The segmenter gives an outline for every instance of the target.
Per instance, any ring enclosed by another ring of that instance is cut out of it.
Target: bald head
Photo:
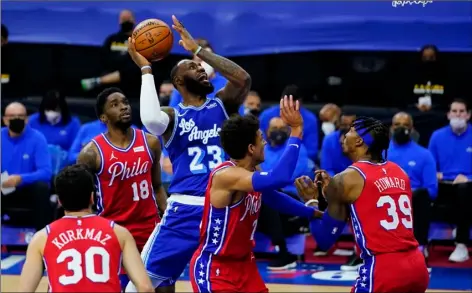
[[[328,103],[322,107],[319,113],[320,120],[324,122],[336,122],[339,118],[341,114],[341,110],[337,105],[332,103]]]
[[[135,20],[133,12],[129,10],[123,10],[120,12],[119,19],[119,23],[121,24],[125,22],[130,22],[135,23]]]
[[[3,117],[3,121],[5,125],[9,128],[12,135],[18,135],[23,132],[24,126],[27,121],[27,113],[26,109],[24,105],[18,102],[12,102],[5,108],[5,112]]]
[[[405,112],[399,112],[393,116],[392,122],[392,126],[393,128],[400,127],[404,127],[408,129],[412,129],[413,127],[413,120],[410,114],[409,114]]]

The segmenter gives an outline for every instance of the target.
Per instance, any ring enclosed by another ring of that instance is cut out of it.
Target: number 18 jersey
[[[182,194],[204,197],[210,171],[227,159],[221,146],[219,134],[223,123],[228,117],[222,102],[218,97],[213,99],[207,99],[204,104],[199,107],[190,106],[186,106],[179,104],[175,110],[175,125],[170,139],[166,142],[165,146],[168,152],[173,168],[173,179],[169,187],[169,194]]]
[[[74,217],[66,216],[46,226],[47,240],[44,249],[43,258],[47,273],[49,284],[49,292],[121,292],[121,287],[119,278],[122,252],[119,241],[113,229],[114,222],[95,215],[90,215],[82,217]]]
[[[388,162],[377,164],[366,161],[359,161],[348,167],[358,171],[364,179],[364,186],[360,196],[354,203],[350,205],[350,211],[353,228],[353,232],[357,243],[361,250],[361,257],[365,259],[371,256],[379,254],[396,252],[409,251],[418,247],[418,244],[413,233],[412,200],[412,194],[409,177],[396,163]]]

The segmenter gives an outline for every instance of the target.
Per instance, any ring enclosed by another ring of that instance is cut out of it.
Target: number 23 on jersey
[[[188,156],[192,159],[189,166],[190,171],[194,174],[199,174],[206,173],[212,170],[217,166],[222,163],[225,159],[224,152],[219,146],[215,145],[209,145],[203,148],[197,147],[188,147]],[[204,161],[206,154],[212,155],[210,159],[206,162]]]

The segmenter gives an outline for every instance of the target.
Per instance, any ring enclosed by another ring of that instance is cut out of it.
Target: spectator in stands
[[[27,112],[25,107],[20,103],[15,102],[10,104],[6,107],[3,119],[6,127],[2,128],[1,139],[2,139],[1,150],[2,154],[1,159],[2,183],[1,181],[2,197],[2,215],[10,209],[21,208],[28,208],[33,210],[34,216],[33,221],[36,229],[41,229],[53,220],[53,211],[50,199],[49,188],[48,183],[50,182],[52,174],[51,167],[51,159],[48,153],[46,140],[42,134],[27,125]]]
[[[226,78],[225,78],[217,72],[209,65],[201,60],[198,56],[194,55],[193,60],[201,64],[207,74],[209,79],[214,87],[214,91],[208,95],[209,98],[213,98],[217,92],[225,86],[227,82]],[[176,107],[182,101],[182,97],[178,91],[174,90],[171,96],[169,106],[172,107]],[[203,39],[197,39],[196,42],[200,46],[205,50],[212,52],[214,51],[211,45],[207,40]]]
[[[29,125],[43,134],[50,145],[56,145],[67,151],[69,150],[80,128],[80,120],[76,117],[71,115],[70,111],[64,96],[58,90],[51,90],[44,96],[40,104],[38,113],[31,115],[29,119]]]
[[[170,102],[170,98],[174,90],[174,87],[171,81],[170,80],[166,80],[161,83],[159,90],[159,96],[160,105],[163,106],[168,106]]]
[[[2,47],[8,43],[8,39],[9,33],[7,27],[3,24],[1,24],[1,47]]]
[[[347,113],[343,113],[337,121],[332,121],[333,125],[335,125],[335,131],[326,135],[323,139],[321,150],[320,163],[321,169],[326,170],[330,176],[334,176],[336,174],[341,172],[353,163],[348,157],[343,154],[342,149],[342,141],[344,138],[344,134],[348,132],[352,123],[355,119],[356,115]]]
[[[428,255],[427,247],[431,214],[431,200],[435,199],[437,195],[438,185],[436,177],[436,165],[433,157],[430,151],[414,142],[411,137],[413,130],[413,120],[410,114],[404,112],[400,112],[393,116],[391,131],[392,133],[392,138],[388,152],[388,160],[396,163],[408,174],[413,192],[413,199],[412,206],[414,211],[413,215],[414,231],[415,236],[420,245],[420,248],[427,261]]]
[[[257,117],[259,117],[261,110],[261,100],[259,94],[255,91],[250,91],[247,96],[244,102],[243,106],[244,112],[239,114],[243,115],[247,114],[251,114]]]
[[[318,120],[316,116],[309,110],[301,106],[300,111],[303,118],[304,123],[304,127],[303,144],[307,150],[308,156],[312,162],[317,161],[318,147]],[[266,109],[261,113],[259,118],[260,122],[260,127],[263,133],[266,134],[268,130],[271,119],[275,117],[279,117],[280,113],[279,105],[275,105]],[[301,103],[303,99],[297,86],[295,85],[287,85],[283,91],[281,96],[286,96],[292,95],[294,100],[298,100]]]
[[[338,129],[339,119],[341,115],[341,110],[337,105],[332,103],[328,103],[321,108],[319,113],[319,117],[322,122],[321,128],[323,133],[325,136],[330,134]]]
[[[421,61],[412,78],[414,78],[413,83],[413,94],[415,98],[414,102],[419,110],[423,112],[426,112],[430,110],[435,106],[445,105],[443,104],[448,102],[445,99],[445,95],[446,71],[438,57],[439,52],[437,46],[429,44],[422,47],[421,52]]]
[[[456,234],[456,248],[450,256],[449,260],[455,262],[463,262],[469,259],[467,244],[469,240],[469,232],[471,225],[472,218],[470,215],[470,208],[472,205],[472,127],[469,121],[471,114],[470,110],[465,100],[459,99],[455,99],[451,104],[447,115],[451,125],[439,129],[434,132],[430,139],[429,148],[436,162],[437,178],[439,181],[439,190],[437,203],[443,201],[453,207],[457,227]]]
[[[103,70],[108,73],[100,77],[97,77],[82,79],[81,82],[82,87],[86,92],[102,84],[115,84],[120,83],[121,80],[127,80],[122,76],[128,68],[134,68],[135,66],[128,55],[127,48],[127,43],[128,39],[131,35],[135,25],[135,18],[133,13],[129,10],[122,10],[119,15],[119,21],[120,29],[119,31],[108,36],[104,42],[103,47],[103,54],[102,59],[104,63]]]

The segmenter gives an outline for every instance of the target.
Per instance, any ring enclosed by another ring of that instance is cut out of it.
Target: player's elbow
[[[162,112],[156,117],[152,117],[149,115],[141,115],[141,121],[146,128],[149,132],[155,135],[162,135],[167,129],[167,127],[169,123],[169,118],[167,114]]]

